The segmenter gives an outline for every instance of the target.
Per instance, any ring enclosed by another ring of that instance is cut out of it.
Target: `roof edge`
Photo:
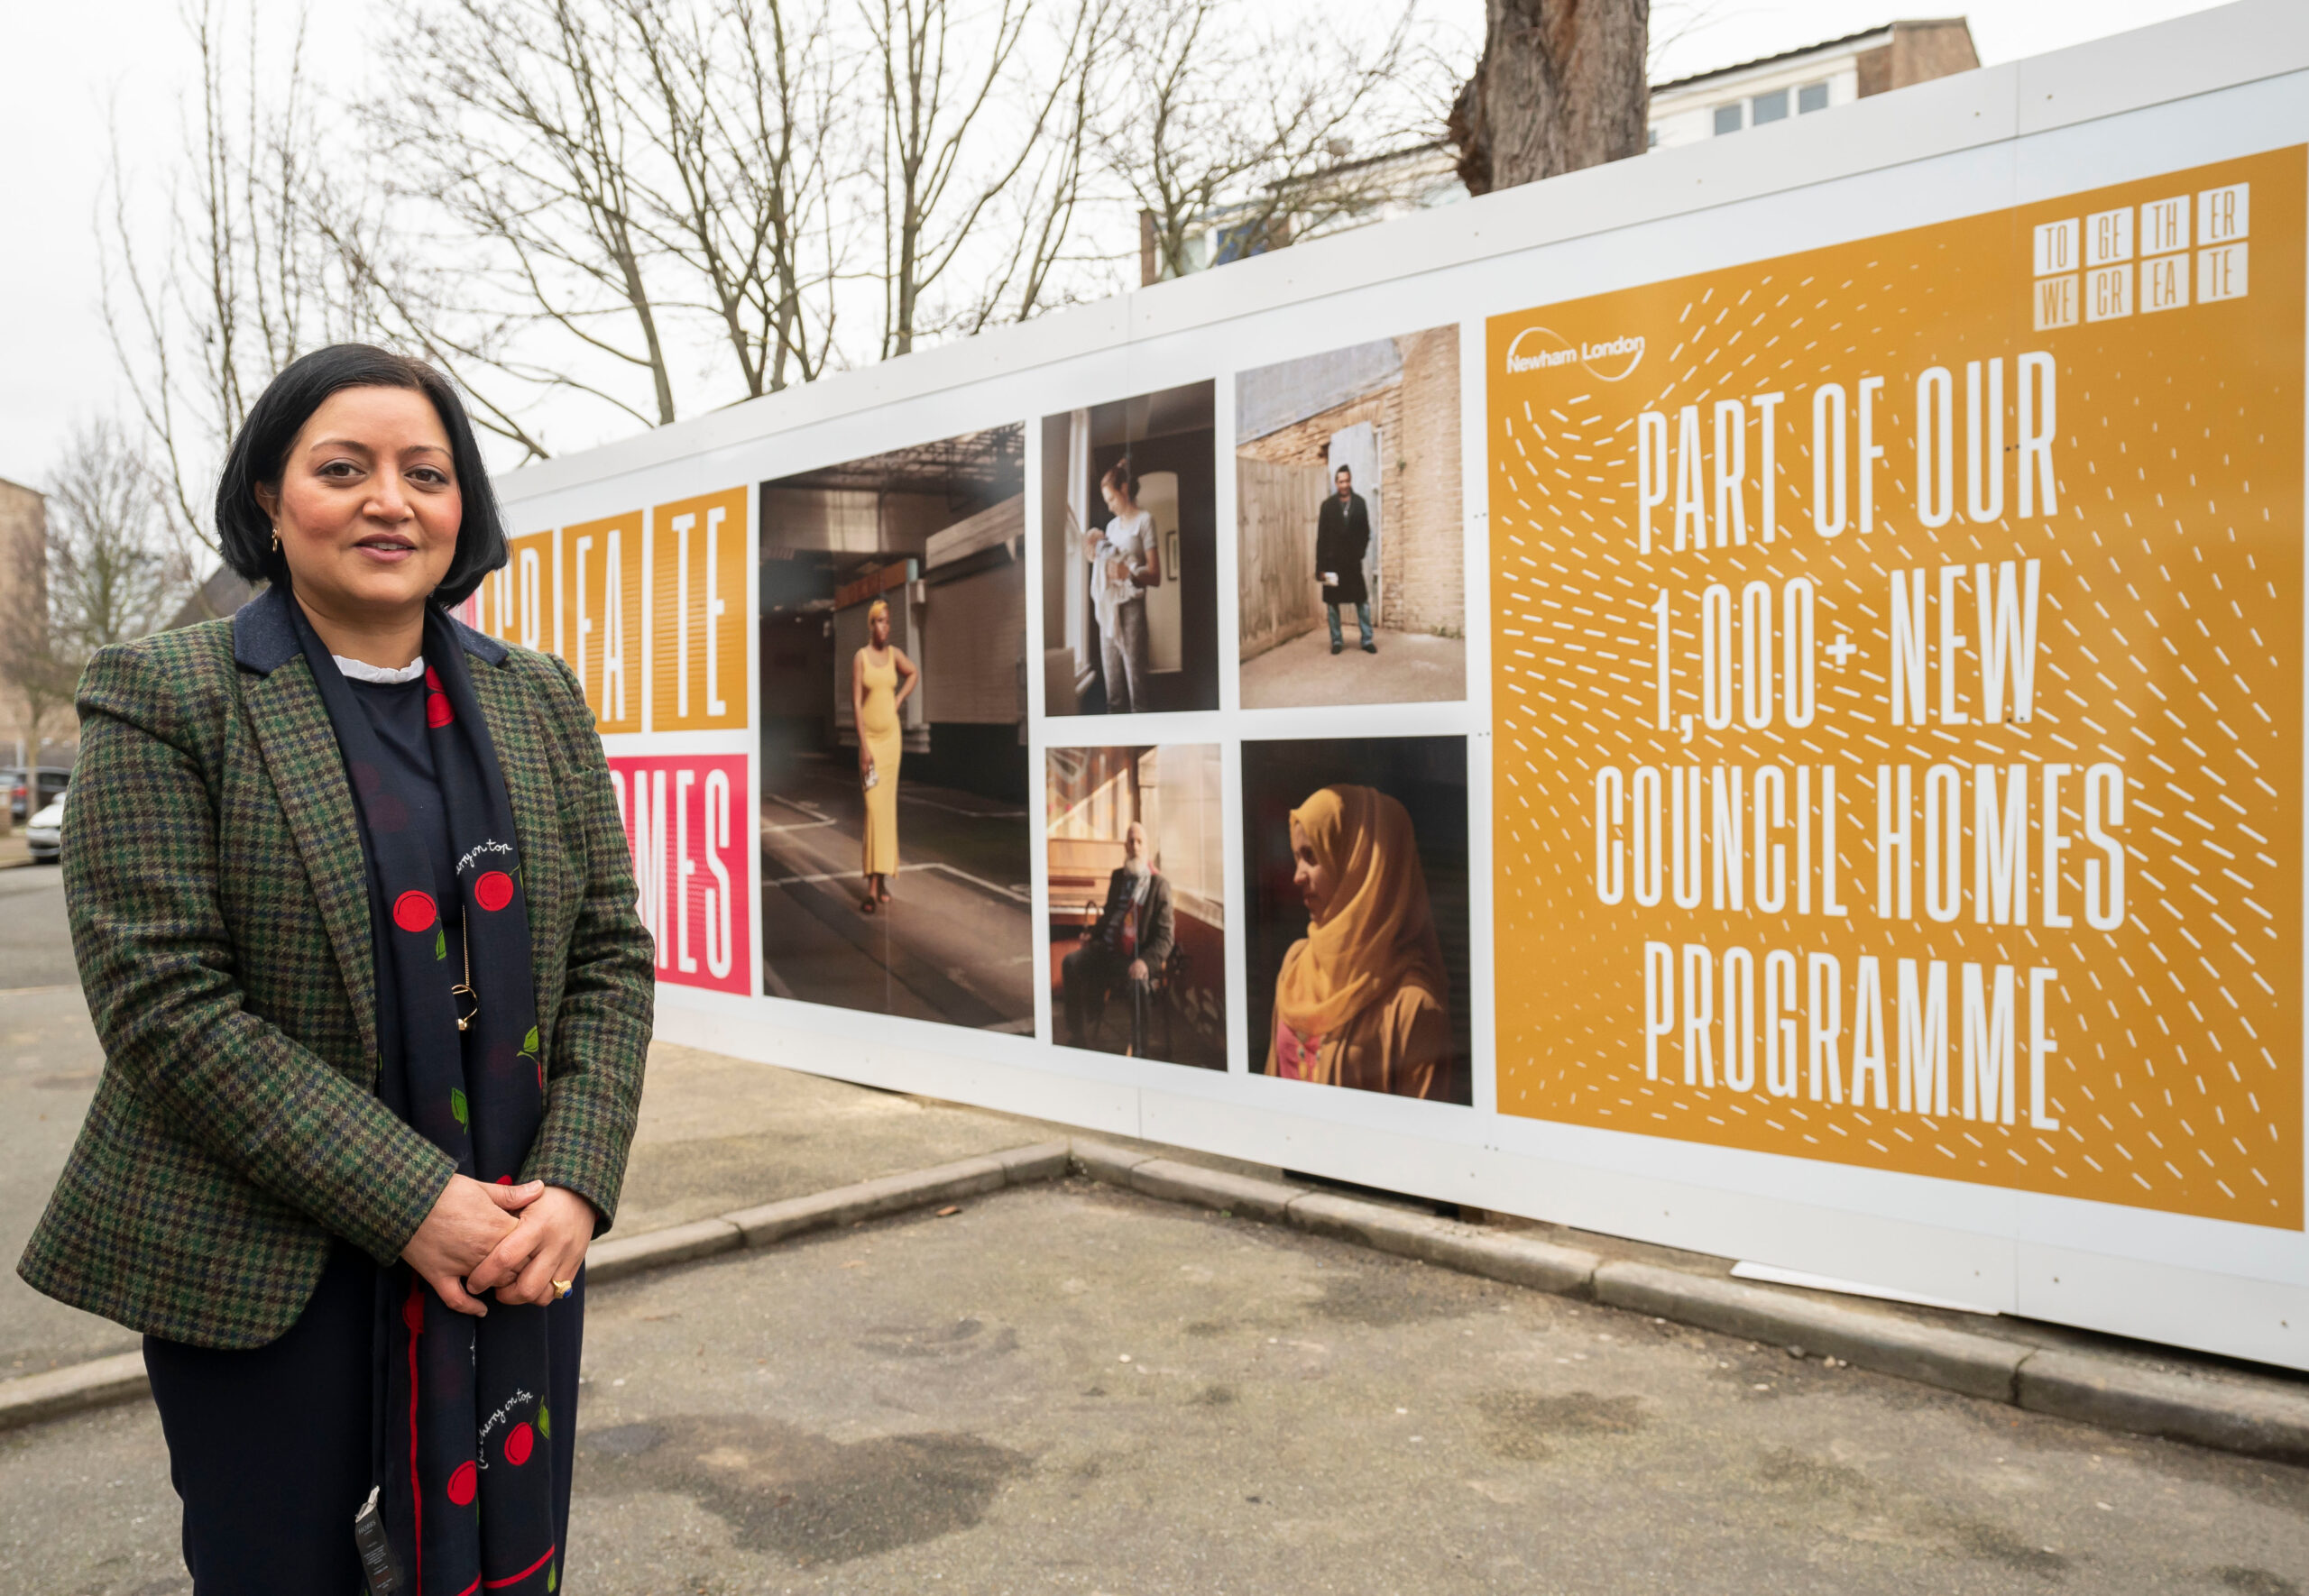
[[[1897,20],[1843,36],[1710,69],[1670,81],[1651,86],[1650,92],[1654,95],[1691,86],[1758,67],[1793,60],[1825,50],[1854,44],[1882,34],[1888,43],[1894,30],[1904,23]],[[1912,26],[1916,21],[1934,22],[1964,21],[1963,17],[1944,19],[1902,19]]]

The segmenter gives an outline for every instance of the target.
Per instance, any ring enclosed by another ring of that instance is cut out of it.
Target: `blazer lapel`
[[[379,1058],[370,898],[355,810],[336,736],[305,661],[298,656],[260,677],[244,680],[244,702],[294,840],[314,886],[317,901],[347,990],[352,997],[366,1057],[373,1071]]]

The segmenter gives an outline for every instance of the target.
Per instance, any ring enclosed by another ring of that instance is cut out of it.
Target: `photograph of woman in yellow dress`
[[[921,683],[916,665],[890,643],[891,621],[888,601],[877,600],[869,610],[869,642],[853,656],[851,676],[852,710],[859,738],[859,761],[865,811],[861,868],[866,886],[860,909],[869,915],[892,898],[888,881],[898,869],[897,786],[903,750],[902,706]]]

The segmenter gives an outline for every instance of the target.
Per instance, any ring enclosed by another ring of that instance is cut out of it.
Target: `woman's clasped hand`
[[[595,1211],[584,1198],[563,1188],[548,1186],[518,1214],[514,1227],[465,1281],[469,1292],[494,1292],[498,1301],[512,1305],[543,1305],[554,1301],[582,1264],[597,1224]]]
[[[522,1184],[490,1184],[455,1174],[403,1252],[402,1259],[433,1288],[446,1307],[479,1317],[489,1311],[483,1297],[493,1291],[497,1301],[509,1305],[546,1305],[560,1295],[556,1283],[574,1279],[596,1225],[593,1206],[576,1194],[534,1180]]]

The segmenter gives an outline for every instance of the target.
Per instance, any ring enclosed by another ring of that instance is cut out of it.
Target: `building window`
[[[1265,230],[1255,224],[1242,225],[1221,227],[1217,234],[1212,265],[1228,263],[1266,252]]]
[[[1824,82],[1801,86],[1798,90],[1798,111],[1799,115],[1823,111],[1829,106],[1829,85]]]
[[[1789,96],[1786,88],[1756,96],[1751,102],[1751,124],[1759,125],[1785,119],[1789,115]]]
[[[1714,112],[1713,132],[1716,136],[1741,131],[1743,124],[1743,107],[1740,103],[1716,107]]]

